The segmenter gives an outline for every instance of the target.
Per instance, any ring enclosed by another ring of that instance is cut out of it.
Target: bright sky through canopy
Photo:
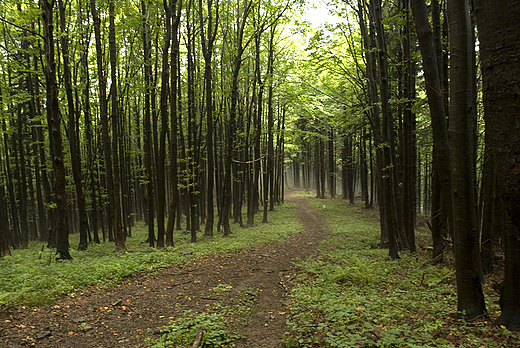
[[[310,22],[314,28],[318,28],[325,23],[336,23],[341,20],[340,18],[331,14],[330,13],[324,1],[320,0],[314,0],[309,2],[307,13],[304,15],[304,19]]]

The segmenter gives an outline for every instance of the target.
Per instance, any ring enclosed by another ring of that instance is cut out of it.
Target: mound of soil
[[[160,329],[187,310],[201,312],[210,305],[218,301],[224,304],[233,300],[241,290],[251,291],[253,302],[252,313],[247,316],[247,326],[239,328],[245,337],[235,342],[235,347],[281,347],[281,337],[286,331],[285,318],[291,304],[286,296],[290,290],[292,277],[298,272],[293,260],[304,259],[312,253],[327,233],[325,225],[317,211],[311,208],[306,199],[290,197],[291,201],[297,204],[299,217],[304,227],[305,233],[297,235],[286,241],[251,247],[231,253],[198,258],[185,267],[173,267],[152,273],[141,273],[111,288],[87,288],[60,298],[49,305],[37,307],[18,306],[4,309],[0,312],[0,347],[38,346],[43,347],[146,347],[145,337],[152,337],[160,333]],[[226,287],[225,297],[208,291],[220,285]]]

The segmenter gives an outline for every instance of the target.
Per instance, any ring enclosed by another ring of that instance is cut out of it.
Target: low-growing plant
[[[311,204],[325,217],[329,230],[329,236],[321,245],[316,254],[298,264],[302,272],[290,294],[292,303],[287,325],[288,331],[284,337],[284,347],[454,347],[517,347],[520,343],[515,335],[493,325],[490,319],[471,323],[464,322],[455,317],[457,301],[453,270],[440,264],[435,265],[425,252],[416,253],[400,252],[401,259],[396,261],[388,258],[388,250],[377,248],[380,231],[377,212],[352,205],[341,199],[326,201],[326,209],[322,209],[322,201],[312,200]],[[495,305],[490,305],[489,312],[496,313]],[[496,299],[487,303],[497,303]]]
[[[14,305],[18,304],[37,305],[47,303],[58,296],[89,286],[111,286],[138,272],[148,272],[167,267],[172,264],[181,265],[199,256],[227,252],[254,245],[284,240],[295,234],[303,231],[296,217],[296,204],[286,203],[275,211],[270,213],[270,224],[260,224],[261,215],[257,216],[256,226],[246,228],[240,228],[233,224],[231,236],[223,237],[219,232],[212,238],[200,236],[198,243],[190,243],[189,236],[180,231],[174,233],[175,247],[160,249],[150,248],[145,241],[147,237],[147,227],[139,222],[132,230],[133,237],[127,239],[127,252],[115,252],[113,243],[89,244],[87,251],[76,251],[80,236],[71,234],[71,261],[57,260],[55,251],[44,247],[40,243],[32,242],[29,248],[24,250],[12,250],[12,256],[0,258],[0,305]]]
[[[241,337],[239,334],[230,330],[227,325],[233,312],[231,307],[219,305],[218,304],[211,307],[209,311],[200,313],[196,313],[191,311],[185,311],[184,317],[170,321],[170,324],[163,328],[161,338],[152,344],[153,348],[174,347],[186,347],[194,342],[199,330],[203,330],[203,334],[201,342],[201,347],[214,348],[221,347],[229,344]]]

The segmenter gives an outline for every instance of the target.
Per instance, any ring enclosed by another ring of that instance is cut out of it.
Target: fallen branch
[[[203,329],[200,329],[198,333],[192,346],[192,348],[196,348],[200,347],[201,341],[202,341],[203,333]]]

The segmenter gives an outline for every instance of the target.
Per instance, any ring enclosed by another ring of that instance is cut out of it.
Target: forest
[[[377,248],[385,251],[385,262],[409,261],[415,255],[425,255],[434,263],[453,261],[456,318],[470,323],[491,318],[505,333],[520,329],[520,172],[520,6],[517,2],[473,0],[330,0],[315,4],[299,0],[254,1],[200,0],[127,1],[113,0],[3,0],[0,9],[0,119],[3,134],[0,146],[0,249],[4,271],[14,269],[22,252],[35,249],[41,263],[64,265],[76,262],[100,246],[110,246],[112,257],[123,259],[134,252],[136,238],[152,251],[189,253],[184,246],[235,237],[249,230],[278,226],[280,216],[300,192],[312,192],[314,204],[329,216],[328,205],[344,207],[345,214],[355,205],[377,220]],[[499,316],[493,319],[485,286],[492,277],[499,295]],[[17,289],[0,291],[0,305],[22,305],[26,299],[7,300]],[[328,15],[316,18],[317,7],[327,7]]]

